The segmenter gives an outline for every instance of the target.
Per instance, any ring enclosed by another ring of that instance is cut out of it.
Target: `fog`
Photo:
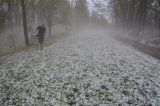
[[[158,106],[160,103],[160,54],[160,0],[0,0],[0,106],[21,106],[25,105],[28,106],[32,105],[43,106],[131,106]]]
[[[1,32],[0,41],[0,45],[1,51],[0,49],[0,54],[4,54],[10,52],[12,52],[15,48],[15,50],[19,48],[25,48],[25,45],[24,40],[25,42],[24,38],[23,27],[22,25],[20,26],[13,26],[15,27],[4,29],[6,30]],[[61,35],[62,33],[66,33],[65,27],[62,26],[64,25],[55,25],[57,26],[53,26],[52,29],[54,32],[54,36]],[[36,27],[32,27],[34,28],[32,29],[28,32],[28,36],[31,42],[31,37],[36,35],[37,34]],[[46,36],[47,38],[49,35],[47,31]],[[38,43],[38,41],[33,42],[36,43]]]

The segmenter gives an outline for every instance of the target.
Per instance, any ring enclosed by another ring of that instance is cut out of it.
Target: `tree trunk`
[[[160,7],[160,0],[158,0],[158,3]]]
[[[47,21],[49,34],[50,38],[52,35],[52,26],[50,16]]]
[[[26,15],[27,17],[26,10],[24,0],[21,0],[22,11],[23,15],[23,25],[24,35],[26,47],[27,46],[31,45],[30,44],[28,36],[27,25],[27,20]]]
[[[52,32],[51,25],[52,24],[48,23],[49,35],[50,36],[52,36]]]

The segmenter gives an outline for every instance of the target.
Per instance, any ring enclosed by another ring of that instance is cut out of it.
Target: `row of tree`
[[[98,9],[105,14],[109,15],[112,20],[112,21],[118,28],[122,28],[124,30],[122,31],[129,30],[133,30],[134,28],[134,31],[140,32],[144,31],[145,27],[148,26],[152,26],[160,29],[160,0],[104,0],[102,1],[106,3],[101,4],[100,2],[96,2],[97,6]],[[94,2],[97,0],[93,0]]]
[[[68,14],[64,17],[65,16],[61,16],[68,11],[70,6],[69,7],[69,2],[66,0],[0,0],[0,26],[1,32],[3,28],[4,29],[12,27],[23,24],[24,33],[25,43],[28,47],[30,44],[28,35],[28,31],[32,28],[31,27],[37,24],[38,23],[45,23],[47,26],[49,30],[49,35],[53,34],[52,33],[51,30],[52,32],[51,28],[55,20],[57,21],[55,22],[59,22],[65,19],[64,23],[67,23],[69,14]]]
[[[104,24],[106,20],[105,20],[104,16],[98,14],[95,10],[93,13],[92,11],[93,15],[90,15],[90,13],[88,9],[88,5],[86,0],[0,0],[0,31],[7,28],[14,27],[19,25],[23,25],[24,33],[25,43],[27,46],[30,45],[28,34],[28,30],[29,31],[33,28],[31,27],[36,27],[35,25],[42,23],[46,23],[44,24],[46,25],[50,36],[52,35],[52,27],[57,24],[63,24],[68,30],[71,25],[82,26],[84,26],[83,25],[91,22],[95,24],[99,23],[103,23]]]

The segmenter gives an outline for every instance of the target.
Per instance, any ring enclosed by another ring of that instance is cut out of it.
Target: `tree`
[[[71,26],[72,10],[72,5],[70,4],[71,3],[66,0],[61,0],[61,6],[63,6],[63,7],[59,9],[59,12],[62,14],[60,16],[62,17],[59,18],[61,22],[61,24],[65,25],[66,30],[69,31],[69,26]]]
[[[14,5],[15,0],[0,0],[0,31],[5,27],[7,23],[5,22],[9,22],[8,23],[12,21],[10,21],[11,17],[11,13],[13,8],[13,3]]]
[[[117,26],[121,26],[119,27],[123,28],[123,31],[128,30],[136,29],[137,31],[138,32],[143,31],[146,24],[147,18],[149,14],[148,7],[150,5],[155,1],[152,0],[109,0],[108,5],[109,3],[109,9],[111,12],[112,19],[116,20],[114,21],[116,25]],[[102,6],[100,5],[100,7],[104,7]],[[106,9],[105,11],[107,11]]]
[[[86,24],[87,24],[89,20],[89,13],[88,9],[87,2],[86,0],[77,0],[76,3],[75,9],[76,13],[76,23],[79,24],[83,24],[81,25]]]
[[[97,11],[93,11],[91,17],[90,16],[91,23],[95,26],[106,26],[107,25],[107,21],[103,14],[98,13]]]
[[[160,4],[160,0],[158,0],[159,6]]]
[[[38,15],[39,19],[43,20],[47,24],[50,37],[52,34],[52,26],[56,24],[63,24],[67,26],[69,25],[69,18],[71,17],[69,17],[71,9],[69,0],[38,0],[37,4],[39,5],[37,5]]]
[[[25,1],[23,0],[21,0],[21,4],[23,16],[23,26],[24,34],[25,42],[26,46],[29,46],[30,45],[28,36],[27,23],[27,17],[26,19],[27,15],[25,5]]]

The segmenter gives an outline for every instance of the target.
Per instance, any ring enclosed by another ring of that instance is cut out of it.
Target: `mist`
[[[0,106],[36,105],[41,106],[114,106],[127,106],[131,105],[158,106],[160,103],[160,54],[160,1],[158,0],[0,0],[0,83]]]

